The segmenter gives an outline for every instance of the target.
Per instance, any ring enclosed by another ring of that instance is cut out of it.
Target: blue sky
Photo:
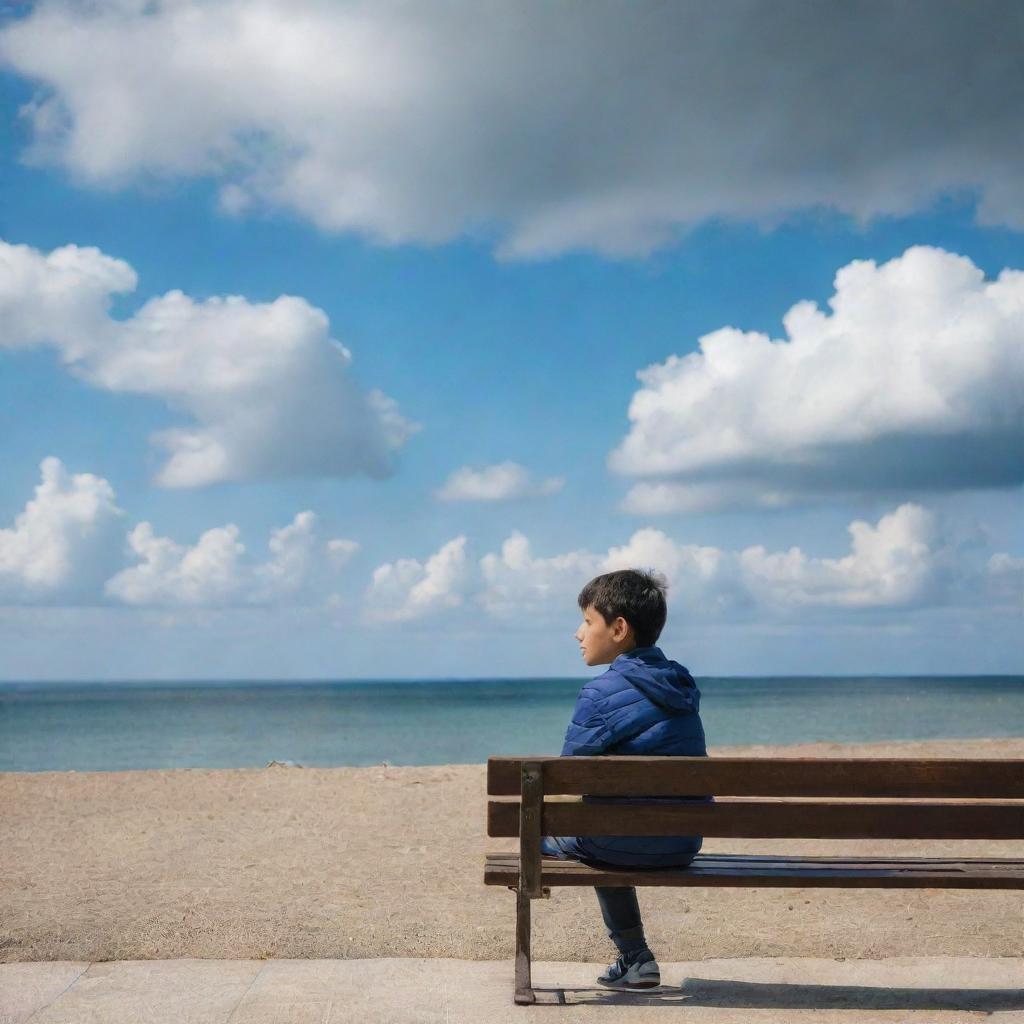
[[[782,141],[720,139],[712,113],[735,118],[742,84],[718,79],[698,90],[688,74],[700,61],[684,47],[651,56],[653,73],[621,90],[597,73],[597,56],[612,38],[624,64],[644,51],[643,25],[623,36],[610,6],[575,39],[536,58],[538,81],[564,67],[578,88],[548,107],[523,83],[492,100],[504,61],[514,64],[553,13],[542,7],[506,26],[499,11],[471,19],[470,35],[496,48],[494,69],[479,65],[450,27],[460,5],[438,4],[435,19],[388,7],[360,20],[357,7],[309,5],[308,18],[339,45],[339,68],[320,78],[315,40],[258,34],[233,5],[206,5],[207,33],[229,32],[224,60],[182,68],[172,60],[189,4],[79,8],[40,3],[1,23],[0,259],[0,678],[357,677],[579,674],[574,594],[593,572],[644,561],[669,575],[671,615],[663,646],[697,674],[1021,672],[1024,285],[1002,270],[1024,268],[1020,151],[993,151],[994,114],[961,84],[962,114],[950,113],[934,67],[907,65],[928,104],[906,113],[886,100],[897,69],[882,68],[859,116],[874,132],[834,134],[793,102],[792,81],[768,83],[758,116]],[[185,468],[170,485],[158,432],[195,430],[220,452],[213,470]],[[617,97],[632,112],[617,128],[651,144],[649,160],[621,159],[605,116],[592,116],[584,88]],[[270,78],[264,103],[220,100],[235,87],[259,93],[252,46],[270,69],[294,59],[311,82],[297,98]],[[932,45],[968,48],[952,4]],[[125,32],[151,61],[113,59],[96,72],[88,53],[122,53]],[[714,358],[698,342],[725,327],[746,333]],[[784,327],[787,310],[814,302],[825,322]],[[369,394],[386,394],[401,425],[392,434]],[[840,83],[820,97],[822,119],[846,102]],[[480,108],[465,113],[456,86],[470,81]],[[364,64],[369,51],[390,70],[389,89]],[[807,23],[828,54],[835,26]],[[947,152],[953,116],[972,126]],[[637,371],[663,364],[661,383],[640,382]],[[244,389],[226,384],[235,367],[253,375]],[[73,271],[49,253],[77,246]],[[47,48],[59,23],[73,42]],[[304,518],[268,552],[271,534]],[[135,273],[135,289],[101,283]],[[303,299],[284,317],[278,296]],[[328,337],[352,353],[343,368]],[[261,7],[268,27],[286,10]],[[863,47],[884,25],[864,24]],[[860,549],[847,528],[865,523]],[[242,296],[233,314],[219,297]]]

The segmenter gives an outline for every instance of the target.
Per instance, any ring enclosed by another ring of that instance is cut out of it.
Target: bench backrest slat
[[[542,835],[693,835],[742,838],[1024,839],[1024,760],[745,758],[604,756],[600,757],[492,757],[488,763],[488,793],[499,798],[488,803],[488,834],[494,836],[519,836],[521,805],[522,771],[525,760],[541,780],[530,783],[534,801],[539,801]],[[668,796],[715,797],[715,802],[671,803],[622,803],[621,797],[643,798]],[[587,800],[563,799],[583,795]]]
[[[671,796],[862,797],[1024,799],[1024,759],[978,759],[974,760],[863,758],[850,759],[802,758],[661,757],[620,756],[547,758],[491,757],[488,762],[488,795],[496,796],[519,795],[523,760],[542,764],[544,795],[579,795],[583,794]]]
[[[669,835],[746,838],[1024,839],[1024,803],[998,802],[961,803],[867,802],[821,803],[810,801],[761,801],[729,800],[710,804],[598,804],[577,802],[546,802],[543,807],[540,826],[544,835],[616,835],[620,836]],[[493,836],[519,836],[519,801],[497,800],[488,803],[488,835]]]

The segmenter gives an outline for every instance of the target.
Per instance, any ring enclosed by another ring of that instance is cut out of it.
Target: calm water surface
[[[270,759],[291,760],[307,766],[390,764],[482,763],[493,754],[558,754],[581,679],[479,680],[478,681],[257,683],[0,683],[0,771],[22,771],[264,766]],[[701,678],[702,716],[710,745],[1024,736],[1024,676],[974,677],[758,678]]]

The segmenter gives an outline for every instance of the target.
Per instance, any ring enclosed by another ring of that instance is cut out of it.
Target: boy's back
[[[564,741],[562,756],[612,755],[707,756],[705,737],[699,710],[700,692],[686,667],[667,659],[657,646],[637,647],[617,656],[604,673],[581,687]],[[565,851],[582,860],[651,867],[685,864],[700,850],[700,837],[628,837],[594,836],[575,838],[575,849]],[[634,802],[642,798],[619,797],[584,797],[585,803]],[[649,797],[671,803],[705,798]]]

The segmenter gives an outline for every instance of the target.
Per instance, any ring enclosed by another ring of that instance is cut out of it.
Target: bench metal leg
[[[535,993],[532,988],[530,934],[531,936],[531,915],[530,898],[523,891],[516,891],[516,938],[515,961],[515,993],[514,1000],[516,1004],[528,1005],[536,1003]]]

